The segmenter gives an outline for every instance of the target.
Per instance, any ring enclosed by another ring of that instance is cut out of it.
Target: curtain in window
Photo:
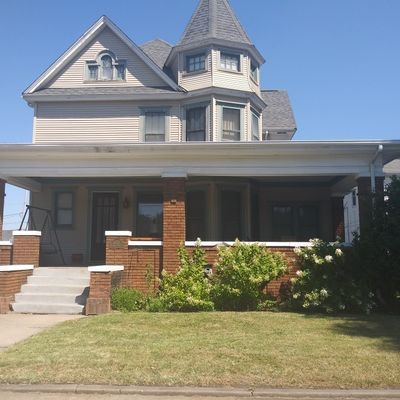
[[[240,109],[223,108],[223,140],[229,140],[240,141]]]
[[[102,74],[102,78],[105,80],[112,80],[113,78],[113,70],[112,59],[110,56],[106,55],[105,55],[101,58]]]
[[[165,112],[145,112],[145,141],[150,142],[165,141]]]
[[[186,141],[205,141],[205,108],[200,106],[199,108],[195,108],[187,110],[186,117]]]

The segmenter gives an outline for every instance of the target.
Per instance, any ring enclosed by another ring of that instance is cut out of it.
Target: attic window
[[[250,76],[254,81],[258,83],[258,68],[256,64],[251,61],[250,70]]]
[[[186,59],[186,72],[192,72],[201,71],[205,70],[205,59],[206,57],[204,53],[200,54],[199,54],[188,56]]]
[[[92,81],[104,81],[125,80],[125,62],[116,59],[116,57],[110,52],[101,52],[98,57],[96,61],[89,61],[86,63],[87,69],[86,73],[87,75],[87,80]]]

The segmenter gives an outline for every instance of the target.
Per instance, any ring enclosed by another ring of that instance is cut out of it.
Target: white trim
[[[10,272],[17,271],[32,270],[34,269],[34,265],[2,265],[4,266],[0,266],[0,272]]]
[[[113,272],[122,271],[124,270],[124,266],[112,265],[103,265],[99,266],[94,266],[88,267],[88,271],[91,272]]]
[[[13,236],[42,236],[42,235],[41,231],[13,231]]]
[[[12,246],[12,242],[10,241],[0,241],[0,246]]]
[[[164,242],[160,241],[144,241],[136,240],[132,240],[128,242],[128,246],[138,247],[142,246],[146,247],[147,245],[148,247],[155,246],[162,246]]]
[[[108,237],[116,236],[117,237],[123,237],[127,236],[130,237],[132,236],[132,232],[130,231],[105,231],[105,236]]]
[[[24,94],[32,93],[40,88],[44,84],[54,77],[78,52],[94,38],[97,33],[106,27],[110,28],[116,36],[120,39],[150,68],[165,82],[171,87],[176,90],[180,90],[178,85],[162,71],[160,67],[152,60],[130,39],[106,16],[102,16],[99,20],[94,23],[86,32],[43,73],[24,91]]]
[[[283,247],[281,248],[288,247],[292,248],[299,247],[311,247],[313,243],[307,242],[250,242],[244,241],[240,243],[247,244],[257,244],[261,246],[268,247]],[[204,247],[227,246],[232,246],[236,243],[232,241],[223,242],[225,241],[201,241],[201,246]],[[185,241],[185,246],[189,247],[193,247],[196,245],[196,241]]]

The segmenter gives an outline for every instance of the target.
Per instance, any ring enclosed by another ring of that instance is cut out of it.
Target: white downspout
[[[375,193],[376,189],[375,176],[375,163],[379,155],[383,150],[383,146],[384,145],[380,144],[373,158],[370,163],[370,169],[371,187],[371,192],[374,193]]]

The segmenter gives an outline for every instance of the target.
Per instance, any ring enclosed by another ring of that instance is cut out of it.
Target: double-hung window
[[[220,55],[220,68],[224,69],[225,70],[239,72],[240,70],[240,55],[221,52]]]
[[[251,139],[254,141],[259,141],[259,116],[254,112],[252,112],[252,116],[251,133]]]
[[[240,141],[241,135],[241,109],[238,108],[222,107],[222,141]]]
[[[162,237],[163,221],[163,198],[162,193],[138,193],[137,210],[137,235],[141,237],[160,238]]]
[[[206,137],[206,107],[197,107],[195,108],[191,108],[186,111],[186,141],[205,141]]]
[[[258,83],[258,68],[256,64],[251,61],[250,68],[250,75],[253,80]]]
[[[205,63],[206,57],[205,53],[200,53],[202,54],[191,55],[186,57],[186,72],[190,72],[203,71],[205,70]]]
[[[55,223],[57,227],[68,228],[72,227],[73,223],[73,192],[55,192]]]
[[[144,120],[144,142],[165,142],[166,115],[165,111],[146,111],[144,115],[145,119]]]

